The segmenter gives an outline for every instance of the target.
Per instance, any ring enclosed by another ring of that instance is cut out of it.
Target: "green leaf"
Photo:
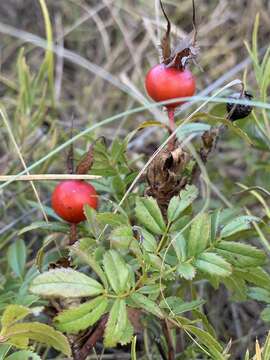
[[[174,249],[179,262],[183,262],[186,260],[187,256],[187,251],[186,246],[187,248],[186,240],[182,234],[180,233],[176,234],[174,234],[173,237],[172,245]]]
[[[159,294],[162,288],[163,287],[159,285],[161,284],[154,284],[150,285],[146,285],[138,289],[138,292],[144,294],[148,295],[153,294]]]
[[[268,291],[264,289],[257,287],[251,287],[248,292],[249,297],[257,301],[265,302],[266,303],[270,304],[270,291]]]
[[[252,225],[252,222],[261,222],[260,218],[253,216],[240,216],[230,222],[226,225],[225,225],[220,234],[221,238],[226,238],[235,234],[242,231],[246,230],[251,229]]]
[[[146,121],[142,123],[138,126],[137,130],[139,130],[149,127],[157,126],[158,127],[167,128],[166,124],[163,123],[158,121]]]
[[[222,347],[213,336],[212,336],[206,331],[196,327],[192,325],[186,325],[185,324],[184,329],[197,337],[200,342],[205,346],[206,346],[209,351],[215,360],[224,360],[224,358],[222,354]]]
[[[123,214],[116,214],[109,212],[105,212],[107,213],[98,213],[96,216],[97,221],[101,223],[103,225],[109,225],[113,227],[115,227],[123,225],[129,225],[128,217]]]
[[[59,268],[57,269],[51,270],[43,273],[37,276],[33,281],[30,287],[30,291],[35,294],[42,296],[51,297],[61,297],[74,298],[81,297],[98,295],[104,291],[102,285],[95,280],[89,277],[84,274],[74,270],[65,268]]]
[[[243,269],[238,268],[234,270],[235,275],[236,274],[244,280],[256,285],[257,286],[266,288],[270,291],[270,276],[265,270],[260,267],[256,267],[256,268],[247,269],[241,268]]]
[[[157,243],[156,239],[151,233],[146,230],[142,228],[139,228],[140,231],[142,235],[142,239],[141,240],[143,248],[148,252],[150,252],[152,253],[156,251],[157,247]]]
[[[122,225],[117,227],[111,232],[110,237],[111,240],[115,246],[116,247],[127,249],[134,245],[133,242],[137,242],[133,235],[132,227],[129,225]]]
[[[131,342],[134,332],[133,326],[131,324],[127,316],[126,325],[126,326],[120,339],[119,338],[119,342],[122,346],[127,344]]]
[[[247,298],[247,285],[244,279],[238,276],[238,274],[234,271],[232,275],[223,279],[223,282],[228,289],[233,293],[232,300],[235,301],[245,301]]]
[[[205,301],[201,299],[196,300],[188,302],[185,302],[181,299],[177,297],[173,296],[171,296],[161,301],[160,306],[162,308],[168,309],[168,310],[172,311],[174,315],[178,315],[186,312],[191,311],[197,308],[205,303]]]
[[[48,325],[36,322],[30,323],[20,323],[10,326],[2,335],[7,338],[12,340],[12,336],[21,336],[27,339],[33,340],[52,347],[57,350],[68,356],[72,355],[71,354],[71,350],[68,341],[65,336]]]
[[[27,350],[24,350],[16,352],[9,356],[4,359],[7,360],[30,360],[28,359],[35,360],[42,360],[40,356],[37,354],[31,351]]]
[[[213,212],[211,215],[211,235],[210,237],[212,243],[216,238],[218,233],[219,222],[220,218],[221,209],[218,209],[214,211]]]
[[[52,222],[50,221],[49,223],[40,221],[42,222],[35,222],[30,225],[25,227],[18,232],[18,235],[21,235],[27,232],[38,229],[38,230],[42,230],[50,232],[54,232],[67,233],[69,232],[69,225],[65,223],[56,222]]]
[[[24,241],[20,239],[21,240],[16,240],[8,249],[8,261],[9,265],[18,277],[22,277],[25,269],[26,257],[26,249]]]
[[[154,198],[148,197],[150,198],[137,198],[136,201],[136,207],[135,209],[137,218],[140,222],[147,229],[152,233],[158,235],[162,235],[165,231],[166,230],[166,226],[163,217],[156,201]]]
[[[262,311],[261,316],[261,317],[264,322],[270,322],[270,305],[268,306]]]
[[[129,336],[131,328],[133,333],[133,330],[129,321],[128,318],[125,300],[121,299],[116,299],[114,302],[110,312],[105,331],[104,340],[104,347],[112,347],[116,346],[118,342],[125,341],[125,332],[127,332]],[[132,336],[133,334],[131,334],[130,341]]]
[[[196,273],[196,269],[189,263],[182,263],[178,265],[177,264],[176,270],[178,274],[182,277],[187,280],[191,280],[195,277]]]
[[[98,297],[80,305],[78,307],[65,310],[55,317],[54,320],[57,329],[62,332],[73,333],[77,333],[82,330],[84,330],[96,323],[100,318],[106,311],[108,306],[108,302],[107,298],[102,297]]]
[[[4,360],[4,359],[6,360],[6,356],[8,353],[11,347],[11,345],[9,344],[1,344],[0,347],[0,360]],[[20,360],[19,358],[18,360]]]
[[[70,251],[70,252],[72,256],[76,255],[82,262],[90,266],[99,277],[101,280],[103,284],[106,289],[108,288],[108,284],[107,279],[104,272],[99,264],[96,260],[94,254],[92,254],[89,248],[89,240],[90,239],[86,238],[79,241],[78,241],[73,245]]]
[[[147,312],[152,314],[160,318],[162,318],[164,317],[162,312],[158,305],[147,297],[137,292],[134,292],[130,297],[134,302],[136,305],[143,309]]]
[[[197,309],[192,310],[193,314],[194,315],[201,320],[204,328],[209,334],[215,338],[216,337],[216,333],[214,328],[213,327],[210,323],[207,317],[204,313]]]
[[[190,257],[195,256],[201,253],[207,246],[209,241],[210,235],[211,224],[210,223],[210,218],[207,213],[200,213],[193,222],[191,226],[189,237],[189,239],[187,243],[188,251],[188,256]]]
[[[91,207],[87,204],[84,207],[84,213],[87,221],[88,227],[88,229],[91,235],[92,235],[96,238],[98,235],[98,226],[96,216],[97,218],[97,212]]]
[[[1,320],[2,328],[6,328],[13,324],[14,323],[26,317],[31,311],[27,308],[23,306],[14,304],[12,305],[7,306],[2,316]]]
[[[189,207],[198,196],[198,190],[195,186],[191,185],[187,185],[185,189],[180,192],[180,195],[172,198],[169,204],[168,211],[168,222],[172,222],[178,219],[180,215],[185,209]]]
[[[103,260],[104,269],[109,282],[112,288],[116,294],[120,294],[125,292],[130,289],[130,273],[129,268],[123,259],[116,250],[110,250],[105,253]]]
[[[214,253],[206,252],[201,254],[195,263],[196,268],[201,271],[207,273],[211,275],[217,275],[215,276],[225,277],[230,275],[232,271],[231,266],[229,263],[220,256]]]
[[[246,267],[263,265],[266,259],[266,255],[264,251],[258,249],[250,245],[241,243],[232,242],[224,241],[220,241],[216,247],[216,251],[233,265],[240,267]]]
[[[183,228],[187,226],[190,222],[191,218],[190,215],[182,215],[179,219],[173,222],[169,229],[169,232],[173,234],[179,232],[181,232]]]

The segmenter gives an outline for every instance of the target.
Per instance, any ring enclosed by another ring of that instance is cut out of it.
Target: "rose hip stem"
[[[168,113],[169,125],[170,133],[173,133],[176,127],[175,124],[175,110],[174,108],[170,108],[168,109]],[[176,136],[173,136],[170,140],[168,144],[168,150],[170,151],[174,150],[175,143],[176,139]]]

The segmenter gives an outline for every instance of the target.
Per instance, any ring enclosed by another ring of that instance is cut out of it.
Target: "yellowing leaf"
[[[35,294],[47,297],[65,297],[72,298],[90,296],[98,295],[104,291],[102,285],[95,280],[80,272],[76,271],[72,269],[63,268],[59,268],[45,272],[37,276],[33,281],[30,287],[30,291]]]

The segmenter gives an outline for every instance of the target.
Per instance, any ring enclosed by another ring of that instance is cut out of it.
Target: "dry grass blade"
[[[8,181],[12,179],[16,176],[15,182],[16,181],[33,181],[31,180],[37,181],[41,181],[64,180],[90,180],[99,179],[102,177],[100,176],[91,175],[83,174],[36,174],[30,175],[22,175],[17,177],[16,175],[0,175],[0,182]]]

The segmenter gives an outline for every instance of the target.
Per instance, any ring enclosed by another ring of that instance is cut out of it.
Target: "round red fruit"
[[[86,219],[85,217],[83,209],[86,204],[95,209],[97,208],[98,204],[98,199],[96,191],[94,187],[90,184],[80,180],[67,180],[59,183],[56,187],[52,195],[52,207],[56,213],[62,218],[67,221],[71,223],[78,223]]]
[[[178,69],[172,67],[168,68],[163,64],[158,64],[149,71],[146,76],[145,83],[146,89],[150,97],[157,102],[164,101],[171,99],[185,97],[189,97],[194,95],[196,90],[196,85],[195,78],[189,70],[185,69]],[[172,104],[165,105],[168,109],[172,108],[172,109],[184,103],[180,101]]]

